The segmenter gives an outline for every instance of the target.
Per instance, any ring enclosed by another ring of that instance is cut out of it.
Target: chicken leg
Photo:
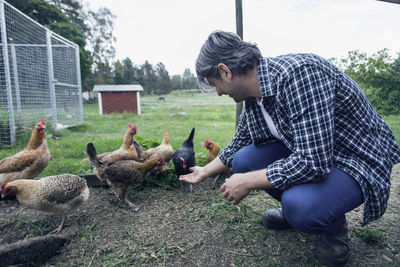
[[[138,206],[129,201],[127,198],[124,198],[125,203],[129,205],[129,208],[130,206],[133,210],[135,212],[139,211],[140,207],[141,206]]]
[[[50,233],[50,234],[54,234],[58,233],[62,230],[65,223],[68,217],[68,215],[63,215],[62,221],[58,228],[57,228]]]

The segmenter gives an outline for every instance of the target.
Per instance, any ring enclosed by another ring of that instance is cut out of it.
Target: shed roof
[[[131,84],[129,85],[94,85],[94,87],[93,91],[102,92],[113,92],[132,91],[143,91],[143,89],[141,85],[137,84]]]

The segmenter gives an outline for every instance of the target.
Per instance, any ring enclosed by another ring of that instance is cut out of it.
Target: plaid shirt
[[[310,54],[291,54],[273,58],[263,58],[258,65],[258,81],[264,107],[272,119],[283,142],[292,152],[290,156],[276,161],[266,167],[266,176],[274,188],[284,190],[296,184],[313,183],[324,180],[333,165],[350,174],[359,184],[364,194],[364,216],[363,225],[382,216],[386,208],[390,190],[390,176],[393,164],[400,162],[400,150],[389,127],[371,105],[358,85],[330,62],[318,56]],[[256,146],[276,141],[271,133],[255,98],[251,97],[246,100],[235,135],[231,143],[220,152],[219,157],[224,164],[230,167],[235,153],[241,148],[252,143]]]

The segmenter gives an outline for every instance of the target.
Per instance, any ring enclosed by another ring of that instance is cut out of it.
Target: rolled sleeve
[[[243,147],[249,145],[251,142],[251,138],[249,132],[247,128],[247,116],[244,110],[243,111],[240,117],[238,126],[237,127],[234,137],[231,142],[230,144],[220,151],[219,155],[218,155],[221,161],[224,165],[228,167],[232,167],[232,161],[235,154],[238,151]]]

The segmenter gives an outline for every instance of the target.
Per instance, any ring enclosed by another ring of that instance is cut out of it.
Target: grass
[[[168,129],[173,149],[178,149],[182,143],[188,136],[192,128],[196,128],[194,140],[194,146],[196,154],[196,163],[201,165],[206,163],[207,151],[204,147],[204,142],[208,138],[218,143],[223,147],[229,143],[234,133],[235,123],[235,103],[228,97],[224,96],[218,97],[213,93],[199,93],[187,90],[189,91],[175,91],[165,96],[166,102],[158,102],[156,96],[141,96],[142,115],[128,113],[99,115],[97,104],[84,104],[85,116],[83,124],[56,132],[47,126],[47,139],[51,155],[51,159],[47,168],[42,172],[41,176],[54,175],[64,173],[70,173],[79,174],[92,172],[84,153],[87,142],[94,142],[99,153],[115,150],[121,145],[124,134],[127,128],[127,124],[131,122],[136,124],[138,128],[136,139],[146,147],[158,145],[161,141],[164,129]],[[13,154],[24,148],[29,138],[30,130],[21,137],[15,146],[5,146],[0,148],[0,159]],[[400,144],[400,116],[391,115],[384,117],[392,130],[398,143]],[[52,138],[59,137],[58,141]]]
[[[84,153],[87,142],[93,142],[99,153],[116,150],[120,146],[129,123],[134,123],[138,126],[137,141],[146,146],[152,146],[157,145],[161,142],[164,129],[168,130],[173,148],[177,149],[188,136],[192,128],[195,127],[194,147],[196,152],[197,164],[206,164],[207,151],[204,147],[205,140],[209,138],[224,146],[229,143],[234,133],[235,113],[235,103],[227,97],[216,97],[215,93],[211,94],[201,94],[188,91],[185,95],[182,91],[179,95],[166,95],[166,102],[157,102],[157,96],[147,96],[141,97],[142,115],[128,113],[99,115],[97,104],[84,104],[84,122],[76,126],[53,133],[51,128],[47,127],[47,140],[51,155],[51,159],[47,168],[42,172],[40,176],[54,175],[64,173],[82,174],[92,172]],[[0,159],[16,153],[25,147],[29,137],[27,134],[24,140],[19,140],[15,146],[0,148]],[[52,138],[59,137],[58,141]]]

